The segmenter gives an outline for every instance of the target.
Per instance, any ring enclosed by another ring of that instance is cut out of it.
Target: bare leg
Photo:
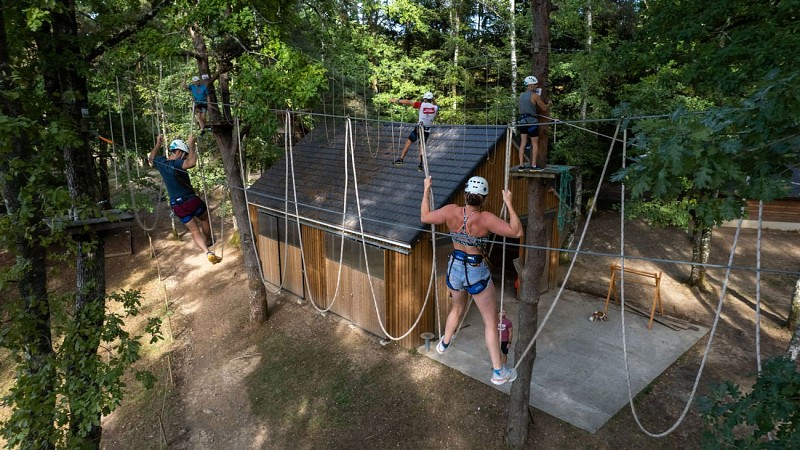
[[[198,110],[196,116],[201,130],[205,130],[205,120],[204,113],[200,110]]]
[[[212,232],[210,226],[210,221],[208,211],[206,211],[200,216],[196,218],[199,219],[202,233],[203,233],[205,241],[208,245],[213,245],[214,240]]]
[[[528,140],[528,136],[527,133],[522,133],[521,135],[519,148],[518,152],[519,160],[520,167],[524,164],[525,150]]]
[[[446,320],[445,332],[442,338],[443,342],[449,345],[452,341],[453,334],[454,335],[464,313],[466,308],[467,295],[465,291],[459,291],[449,290],[452,297],[452,306],[450,311]]]
[[[536,166],[538,166],[538,155],[539,151],[538,136],[532,136],[531,139],[531,165]]]
[[[209,252],[203,232],[198,224],[199,219],[195,217],[185,224],[189,231],[191,232],[193,240],[197,247],[202,250],[204,254]]]
[[[413,142],[409,139],[407,139],[407,140],[401,154],[399,159],[404,159],[407,154],[412,143]]]
[[[486,344],[492,364],[493,369],[501,369],[502,365],[498,331],[497,329],[498,321],[496,294],[494,284],[490,281],[485,290],[474,296],[476,304],[482,316],[484,327],[485,340]]]

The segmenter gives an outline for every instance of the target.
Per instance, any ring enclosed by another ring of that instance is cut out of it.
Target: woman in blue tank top
[[[482,177],[474,176],[468,180],[465,189],[465,205],[450,204],[431,212],[429,197],[432,181],[430,177],[425,178],[423,196],[421,204],[421,221],[426,224],[446,224],[450,232],[454,248],[449,259],[446,280],[452,299],[452,307],[447,318],[445,332],[436,347],[438,353],[445,353],[448,349],[455,331],[466,308],[468,293],[473,296],[482,316],[485,327],[485,340],[493,367],[491,382],[499,385],[516,379],[516,370],[506,368],[501,362],[499,338],[497,331],[498,322],[496,293],[488,266],[484,260],[480,247],[486,237],[490,234],[512,238],[520,238],[523,234],[522,224],[512,205],[512,195],[510,191],[503,191],[503,199],[509,213],[509,222],[504,221],[492,213],[480,210],[488,193],[488,182]]]

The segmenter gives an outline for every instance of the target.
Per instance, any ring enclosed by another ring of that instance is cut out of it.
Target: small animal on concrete
[[[602,311],[596,311],[592,313],[593,314],[589,317],[589,321],[607,321],[608,317],[606,313]]]

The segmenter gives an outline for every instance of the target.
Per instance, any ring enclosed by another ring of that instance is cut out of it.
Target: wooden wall
[[[383,280],[375,277],[371,278],[372,287],[370,287],[370,279],[365,272],[359,271],[345,265],[341,271],[341,276],[338,280],[338,292],[336,292],[339,269],[338,261],[326,259],[325,265],[328,282],[326,296],[328,303],[333,302],[330,310],[334,313],[353,322],[361,328],[379,336],[385,336],[381,328],[379,320],[386,326],[386,313],[385,284]]]
[[[771,202],[765,203],[763,207],[762,219],[764,221],[800,223],[800,199],[780,199]],[[752,220],[758,220],[758,201],[749,200],[747,203],[747,219]]]
[[[304,255],[306,264],[308,285],[306,287],[307,294],[319,308],[327,308],[329,296],[327,290],[326,262],[325,253],[325,232],[320,229],[310,227],[306,225],[301,225]]]
[[[410,254],[406,254],[390,251],[385,251],[386,257],[386,308],[387,330],[391,335],[396,336],[404,334],[417,319],[424,304],[430,281],[432,262],[432,247],[429,236],[414,245]],[[419,335],[424,332],[436,332],[434,320],[435,296],[434,288],[431,288],[428,302],[417,326],[403,339],[395,342],[406,348],[416,348],[424,342]]]

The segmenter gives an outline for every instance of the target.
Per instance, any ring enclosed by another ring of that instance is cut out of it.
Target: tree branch
[[[142,28],[156,16],[161,10],[172,2],[172,0],[159,0],[153,5],[151,10],[145,14],[128,27],[100,44],[87,54],[85,58],[85,62],[91,62],[102,54],[108,47],[113,47],[131,36]]]

